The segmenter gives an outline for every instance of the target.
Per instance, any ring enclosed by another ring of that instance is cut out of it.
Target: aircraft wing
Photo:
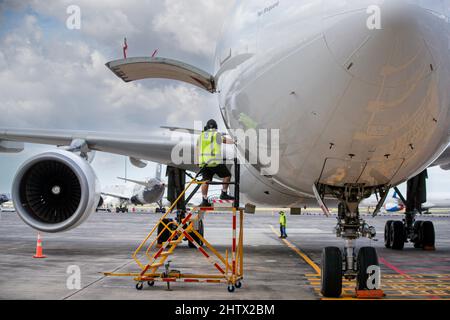
[[[125,201],[130,201],[130,198],[128,197],[126,197],[122,195],[113,194],[109,193],[102,192],[101,194],[105,196],[107,196],[119,199]]]
[[[197,168],[194,163],[196,136],[186,133],[176,133],[163,129],[157,129],[150,131],[144,135],[138,135],[84,131],[50,130],[26,129],[18,129],[0,128],[0,141],[6,146],[5,142],[28,143],[44,144],[58,146],[70,146],[75,142],[78,144],[84,141],[89,151],[98,151],[127,156],[132,158],[146,160],[163,164],[188,170],[196,171]],[[180,150],[179,154],[183,156],[183,161],[172,161],[172,153],[173,149]],[[0,148],[0,153],[5,152],[19,152],[24,148],[19,148],[15,145],[10,145],[10,149]]]
[[[146,187],[147,187],[149,186],[148,182],[135,180],[124,178],[118,177],[116,178],[126,182],[129,182],[139,185]]]
[[[431,166],[439,166],[444,170],[450,170],[450,146],[448,146],[446,150],[444,152]]]

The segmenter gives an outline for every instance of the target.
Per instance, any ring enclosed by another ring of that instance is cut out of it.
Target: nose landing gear
[[[356,290],[367,290],[380,289],[375,286],[370,286],[369,278],[373,269],[379,271],[379,266],[377,254],[375,249],[371,247],[366,247],[360,248],[356,256],[356,240],[361,237],[365,237],[372,239],[376,236],[376,232],[374,228],[370,226],[360,217],[358,207],[360,202],[371,195],[375,188],[365,188],[364,185],[354,184],[350,184],[343,187],[334,187],[323,185],[319,185],[315,193],[321,197],[319,203],[323,203],[323,198],[329,194],[334,195],[340,202],[338,209],[337,225],[335,229],[337,236],[343,238],[345,242],[344,250],[334,247],[328,247],[323,250],[322,255],[321,282],[321,292],[324,297],[336,298],[341,296],[343,279],[350,280],[356,280]],[[376,189],[384,199],[387,194],[388,188],[381,187]]]

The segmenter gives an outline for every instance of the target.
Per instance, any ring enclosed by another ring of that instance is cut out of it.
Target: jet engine
[[[69,230],[76,227],[86,220],[91,213],[95,211],[100,200],[100,186],[95,173],[87,161],[69,151],[63,150],[54,150],[35,156],[24,163],[19,169],[14,179],[12,191],[12,199],[18,215],[29,225],[33,228],[44,232],[55,233]]]

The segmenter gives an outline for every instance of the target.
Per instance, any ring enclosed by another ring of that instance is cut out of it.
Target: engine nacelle
[[[12,199],[17,213],[25,222],[33,228],[44,232],[55,233],[69,230],[76,227],[86,220],[91,213],[95,212],[100,199],[101,189],[97,177],[89,163],[80,157],[68,151],[62,150],[54,150],[36,156],[25,162],[18,171],[14,179],[12,191]]]

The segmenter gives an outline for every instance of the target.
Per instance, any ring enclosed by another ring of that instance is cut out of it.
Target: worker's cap
[[[279,214],[285,214],[285,212],[284,211],[280,211]]]

